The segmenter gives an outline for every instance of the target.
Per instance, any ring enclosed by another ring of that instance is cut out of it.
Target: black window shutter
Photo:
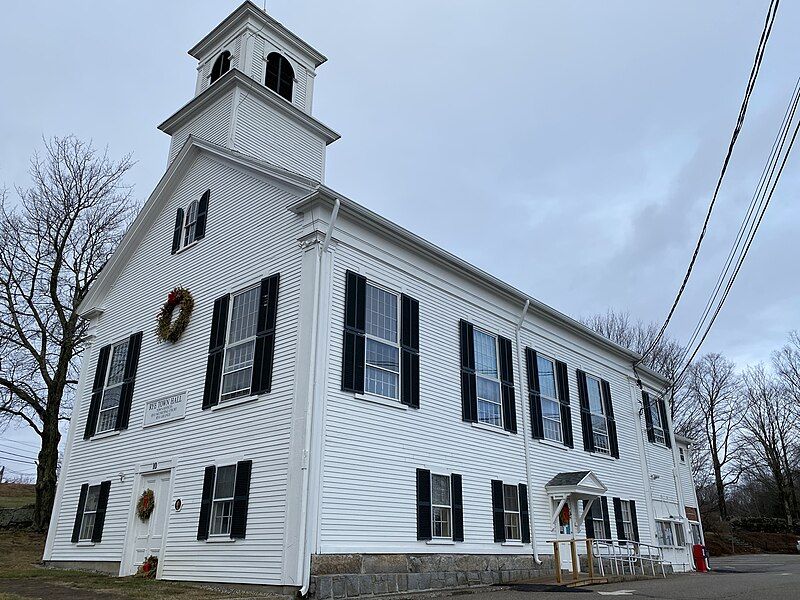
[[[208,209],[208,205],[210,197],[210,189],[204,192],[199,201],[195,228],[195,241],[202,239],[205,235]]]
[[[639,536],[638,521],[635,502],[634,500],[630,500],[629,503],[631,518],[632,525],[635,541],[639,543],[640,539]]]
[[[462,420],[469,422],[477,422],[477,386],[475,369],[474,352],[473,325],[467,321],[461,320],[459,325],[460,337],[460,358],[461,380],[462,406]]]
[[[129,340],[124,374],[124,378],[121,392],[119,408],[117,413],[116,430],[123,430],[128,428],[130,414],[134,387],[141,347],[143,332],[139,332],[130,336]]]
[[[524,543],[530,543],[531,539],[530,522],[527,486],[526,484],[519,484],[518,487],[520,514],[521,541]]]
[[[453,541],[464,541],[463,512],[462,477],[460,474],[451,474],[451,496],[453,523],[453,527],[452,531],[453,537]]]
[[[506,542],[505,531],[504,506],[503,487],[503,482],[499,480],[491,480],[491,487],[492,506],[493,516],[493,520],[494,542]]]
[[[357,393],[364,393],[365,355],[365,328],[366,306],[366,278],[351,271],[347,271],[346,276],[345,320],[343,347],[341,390]]]
[[[617,497],[613,497],[613,504],[615,516],[615,520],[617,535],[618,540],[622,541],[626,540],[625,532],[624,527],[624,523],[622,517],[621,499]]]
[[[531,431],[533,439],[542,439],[544,436],[542,411],[538,375],[538,371],[537,354],[533,349],[526,347],[525,352],[531,421]]]
[[[431,514],[431,494],[430,471],[423,469],[416,469],[416,491],[417,513],[417,540],[432,540]]]
[[[96,508],[95,518],[91,541],[94,542],[100,542],[102,539],[102,535],[107,508],[111,481],[103,481],[100,486],[97,509]]]
[[[516,413],[513,368],[513,353],[511,340],[498,335],[499,364],[500,368],[501,390],[503,421],[504,429],[513,433],[517,433]]]
[[[402,294],[401,302],[401,403],[414,408],[419,408],[419,301]]]
[[[202,404],[204,410],[218,404],[220,395],[220,388],[222,377],[225,344],[229,304],[229,296],[227,294],[215,300],[212,319],[206,372]]]
[[[88,484],[83,484],[81,487],[77,509],[71,539],[72,543],[77,543],[79,539],[86,499],[88,491]]]
[[[230,537],[236,539],[245,539],[249,497],[252,464],[251,460],[237,462],[234,490],[233,511],[232,516]]]
[[[562,425],[563,437],[563,441],[564,445],[574,449],[570,398],[567,365],[561,361],[555,361],[556,371],[556,381],[559,395],[560,405],[560,413]]]
[[[658,400],[658,405],[660,412],[666,447],[671,448],[671,439],[668,420],[667,419],[666,400],[662,398]]]
[[[602,516],[605,530],[605,534],[609,540],[612,534],[611,533],[609,514],[607,499],[605,496],[601,497]]]
[[[171,253],[174,254],[180,249],[183,231],[184,215],[184,209],[178,207],[176,214],[172,243]]]
[[[111,346],[107,345],[100,348],[95,373],[90,404],[84,434],[84,439],[87,439],[94,435],[96,428],[102,398]]]
[[[204,472],[204,476],[198,526],[197,537],[198,540],[204,540],[208,539],[210,522],[211,510],[213,498],[213,491],[215,480],[216,470],[216,466],[207,466]]]
[[[613,405],[609,382],[605,380],[601,380],[601,388],[603,401],[606,412],[606,416],[608,431],[611,456],[615,458],[619,458],[619,449],[616,424],[614,416]]]
[[[273,372],[279,281],[279,273],[261,280],[259,306],[257,322],[257,328],[253,367],[251,382],[251,394],[270,393]]]
[[[592,421],[589,403],[586,373],[581,370],[576,371],[577,376],[579,400],[581,414],[582,434],[583,438],[584,450],[591,452],[594,451],[594,445]]]
[[[642,391],[642,395],[643,409],[645,420],[648,441],[654,444],[655,440],[651,410],[651,403],[649,394],[645,391]]]

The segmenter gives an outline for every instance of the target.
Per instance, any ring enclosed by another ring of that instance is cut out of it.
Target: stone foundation
[[[337,555],[312,555],[310,597],[320,600],[326,600],[417,591],[449,589],[515,582],[553,574],[552,557],[542,556],[543,564],[537,565],[531,555],[427,554],[337,554]]]

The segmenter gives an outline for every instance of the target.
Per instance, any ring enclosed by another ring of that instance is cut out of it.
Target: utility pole
[[[3,481],[3,477],[5,468],[4,464],[3,466],[0,466],[0,485]]]

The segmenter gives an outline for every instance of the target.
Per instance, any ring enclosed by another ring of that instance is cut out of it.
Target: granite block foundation
[[[326,600],[430,590],[449,589],[517,582],[553,574],[552,557],[542,556],[542,564],[537,565],[531,555],[425,554],[339,554],[335,555],[316,555],[312,556],[310,597],[320,600]]]

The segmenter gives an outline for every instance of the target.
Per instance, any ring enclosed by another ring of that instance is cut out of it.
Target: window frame
[[[365,340],[364,347],[364,393],[381,398],[399,402],[401,394],[400,386],[401,378],[401,325],[400,321],[401,315],[401,294],[393,290],[367,279],[365,286],[365,296],[369,296],[368,288],[371,287],[394,296],[396,301],[395,305],[396,341],[394,342],[369,333],[368,329],[369,309],[365,306],[364,336]],[[368,362],[368,340],[397,349],[397,371]],[[396,375],[396,393],[395,397],[368,390],[368,368],[370,368]]]
[[[233,58],[233,53],[227,49],[223,49],[216,57],[212,63],[209,71],[208,80],[209,81],[208,85],[209,87],[222,78],[225,74],[231,70],[231,62]],[[220,72],[215,78],[214,73],[215,66],[218,62],[220,63]],[[223,65],[227,60],[227,68],[223,70]]]
[[[130,339],[126,338],[110,345],[109,357],[103,382],[103,389],[97,415],[97,420],[95,426],[95,435],[111,432],[116,430],[117,417],[121,402],[122,396],[122,388],[125,382],[125,367],[130,349]],[[125,347],[125,353],[122,366],[122,376],[119,381],[109,386],[109,379],[114,362],[117,348],[124,345]],[[117,400],[116,406],[112,408],[103,408],[104,401],[108,392],[117,388],[120,390]],[[112,419],[110,427],[101,429],[101,425],[103,414],[114,411],[115,417]]]
[[[544,410],[541,411],[543,420],[542,431],[544,439],[561,444],[564,444],[564,425],[562,421],[560,392],[558,386],[558,382],[556,370],[556,360],[547,355],[536,352],[537,368],[537,373],[540,399],[544,399],[550,402],[555,402],[557,409],[556,414],[558,415],[556,420],[546,415]],[[553,386],[556,396],[555,398],[542,393],[541,371],[538,362],[541,359],[545,360],[552,364]],[[555,439],[548,436],[546,422],[554,423],[558,422],[559,438]]]
[[[611,447],[607,413],[604,400],[602,383],[600,378],[586,372],[587,394],[587,401],[589,408],[590,417],[592,418],[592,438],[594,452],[606,455],[611,455]],[[600,413],[595,412],[592,407],[591,395],[588,387],[594,383],[596,383],[598,393],[600,400]],[[595,422],[594,417],[601,417],[604,423],[605,432],[598,432],[594,426]],[[601,446],[597,442],[598,435],[605,439],[605,446]]]
[[[651,426],[654,438],[654,443],[665,445],[666,443],[666,434],[664,425],[662,421],[661,405],[663,402],[663,398],[657,398],[649,403],[649,407],[651,419]]]
[[[601,498],[597,497],[594,501],[590,510],[590,518],[592,522],[595,534],[594,539],[605,540],[610,539],[610,531],[606,531],[605,520],[603,512],[603,508]],[[603,532],[603,536],[597,536],[598,529]]]
[[[453,536],[452,485],[451,475],[431,472],[430,475],[431,497],[431,538],[434,540],[452,540]],[[434,477],[442,477],[446,479],[447,485],[449,505],[438,504],[434,503],[433,492],[433,483]],[[449,531],[449,535],[436,535],[436,513],[437,509],[446,511],[447,517],[447,524]]]
[[[635,541],[636,537],[633,525],[631,506],[629,500],[620,499],[620,511],[621,513],[619,517],[623,525],[623,529],[626,541]]]
[[[478,372],[477,365],[475,369],[476,380],[480,378],[497,384],[497,401],[491,399],[485,398],[480,395],[480,387],[476,384],[476,400],[478,407],[476,418],[478,423],[489,426],[504,429],[504,423],[502,395],[502,386],[500,364],[499,336],[484,329],[473,325],[473,355],[477,346],[475,336],[479,333],[491,337],[494,343],[496,378],[489,377]],[[499,421],[497,423],[481,419],[480,403],[481,401],[498,406]]]
[[[519,486],[514,484],[509,484],[503,483],[503,504],[504,526],[505,538],[506,542],[522,542],[522,530],[521,515],[519,493]],[[506,492],[513,490],[511,496],[516,504],[516,510],[508,509],[506,501],[508,497]],[[509,517],[516,517],[516,523],[509,525]],[[516,536],[508,534],[513,532],[516,527]]]
[[[677,538],[675,528],[676,523],[673,521],[661,519],[656,519],[656,535],[660,546],[669,548],[680,547],[677,543]],[[669,534],[669,544],[664,535],[665,531]]]
[[[180,250],[188,247],[196,242],[196,234],[197,218],[199,211],[199,200],[195,199],[189,203],[184,212],[184,220],[182,229]],[[190,235],[191,230],[191,239],[189,239]],[[192,213],[192,208],[195,211]],[[190,221],[190,216],[193,219]]]
[[[214,484],[212,487],[211,508],[209,518],[210,519],[208,533],[209,538],[229,538],[231,534],[234,511],[234,506],[236,479],[238,468],[238,463],[217,465],[215,469]],[[220,470],[233,467],[233,485],[232,494],[230,497],[216,498],[218,477],[219,479]],[[214,524],[217,508],[217,506],[224,503],[230,503],[230,514],[220,518],[227,520],[227,531],[214,533]]]
[[[690,528],[690,532],[693,544],[703,544],[703,538],[701,526],[699,522],[689,521]]]
[[[252,395],[252,370],[254,365],[255,351],[255,342],[257,338],[257,332],[258,309],[256,311],[256,327],[252,336],[247,337],[232,343],[229,341],[231,332],[231,327],[234,310],[234,301],[235,297],[256,290],[259,297],[260,283],[256,283],[236,291],[229,294],[229,307],[227,316],[225,338],[225,343],[222,362],[222,371],[219,388],[219,405],[224,404],[242,398],[246,398]],[[244,345],[253,341],[253,349],[249,367],[241,367],[228,371],[227,368],[227,360],[228,352],[231,348]],[[245,391],[245,388],[231,392],[227,392],[228,395],[235,393],[236,395],[225,398],[224,388],[225,376],[248,368],[250,369],[251,376],[245,393],[239,393]],[[255,305],[258,306],[258,299]]]
[[[297,71],[289,58],[281,52],[273,49],[264,56],[263,63],[264,65],[262,77],[262,81],[265,87],[278,95],[289,103],[294,103],[295,95],[295,89],[298,83]],[[269,57],[274,54],[278,57],[277,89],[273,89],[268,85],[266,80],[269,68]],[[283,72],[283,67],[284,61],[291,71],[291,86],[288,92],[288,99],[281,91],[281,76]]]
[[[686,453],[684,448],[682,447],[678,447],[679,453],[679,458],[680,462],[685,464],[686,462]]]
[[[81,517],[81,524],[79,532],[78,542],[83,542],[92,541],[96,519],[97,508],[99,504],[101,484],[97,484],[88,486],[82,514]],[[87,510],[87,506],[89,505],[89,498],[93,490],[97,490],[97,495],[94,510]],[[93,518],[91,523],[91,527],[88,533],[88,536],[84,537],[84,529],[86,526],[86,519],[87,515],[91,515]]]

